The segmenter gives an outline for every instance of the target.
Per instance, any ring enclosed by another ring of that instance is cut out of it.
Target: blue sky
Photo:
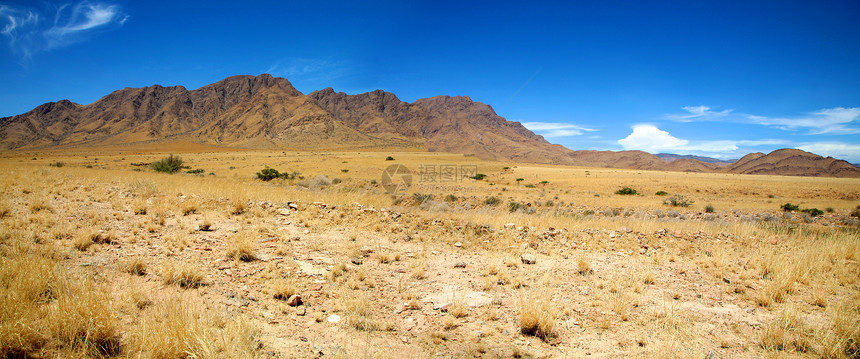
[[[396,93],[404,102],[437,95],[465,95],[490,105],[504,118],[521,122],[550,141],[574,149],[639,150],[737,158],[747,153],[789,147],[860,162],[860,20],[860,1],[601,1],[547,2],[537,5],[524,2],[322,2],[206,2],[74,2],[0,2],[0,117],[23,113],[40,104],[65,98],[86,105],[116,89],[153,85],[183,85],[190,90],[232,75],[269,73],[287,78],[304,93],[328,87],[351,94],[380,89]]]

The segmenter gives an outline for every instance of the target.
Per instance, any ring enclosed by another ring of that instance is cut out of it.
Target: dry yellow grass
[[[421,164],[477,165],[487,179],[439,183],[416,181],[403,198],[391,198],[378,183],[389,153],[361,152],[222,151],[181,154],[192,166],[216,173],[212,176],[164,175],[130,166],[130,162],[151,162],[164,154],[129,149],[8,155],[0,159],[0,327],[0,357],[33,356],[62,357],[265,357],[268,350],[283,355],[311,352],[315,344],[344,349],[331,355],[380,355],[370,348],[387,348],[403,357],[441,352],[445,355],[510,356],[515,352],[558,357],[592,355],[645,357],[702,357],[715,350],[717,357],[798,357],[853,358],[859,350],[860,225],[849,215],[860,198],[860,180],[674,173],[485,162],[467,156],[438,153],[392,153],[398,162],[414,170]],[[263,182],[253,178],[255,172],[266,166],[301,173],[303,180]],[[817,218],[783,213],[778,207],[785,202],[835,210]],[[427,299],[451,286],[461,289],[445,315]],[[690,208],[666,207],[655,191],[679,194],[696,201]],[[300,293],[306,305],[292,309],[280,301]],[[506,205],[486,204],[488,196],[522,205],[512,213]],[[465,305],[465,294],[491,301],[473,309]],[[614,195],[624,185],[638,190],[639,196]],[[523,264],[519,258],[525,252],[536,254],[537,264]],[[309,341],[289,341],[284,333],[301,333]],[[431,199],[418,203],[412,193],[420,193]],[[68,164],[60,169],[46,165],[59,160]],[[712,204],[717,211],[708,214],[704,205]]]

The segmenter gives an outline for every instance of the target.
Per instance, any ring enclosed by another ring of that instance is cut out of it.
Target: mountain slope
[[[81,105],[65,100],[43,104],[24,114],[0,119],[0,150],[145,143],[189,142],[229,147],[310,150],[380,148],[405,148],[473,155],[481,159],[556,164],[672,171],[860,177],[860,169],[846,162],[797,150],[779,150],[767,155],[760,153],[750,154],[731,164],[713,163],[707,158],[661,154],[663,158],[641,151],[575,151],[550,143],[517,122],[508,121],[494,112],[492,107],[463,96],[437,96],[406,103],[393,94],[380,90],[354,95],[336,92],[330,88],[304,95],[293,87],[288,80],[265,74],[257,76],[233,76],[191,91],[181,86],[130,88],[115,91],[89,105]]]

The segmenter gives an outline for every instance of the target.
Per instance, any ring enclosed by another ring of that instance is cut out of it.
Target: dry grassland
[[[173,149],[191,167],[176,174],[156,173],[144,165],[168,155],[145,149],[99,149],[79,152],[0,153],[0,357],[269,358],[595,357],[718,358],[764,357],[853,358],[860,356],[860,217],[860,181],[852,179],[677,173],[486,162],[467,156],[438,153],[239,151],[176,145]],[[424,181],[414,172],[414,183],[403,196],[388,196],[379,181],[383,170],[396,162],[416,172],[420,165],[475,165],[485,179],[441,183]],[[253,175],[266,166],[300,177],[262,182]],[[786,202],[823,210],[822,216],[780,210]],[[680,195],[690,206],[667,206],[663,201]],[[638,191],[637,195],[615,194],[624,186]]]

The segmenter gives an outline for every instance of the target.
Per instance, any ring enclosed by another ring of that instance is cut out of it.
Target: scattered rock
[[[513,223],[508,223],[504,225],[504,228],[510,230],[510,229],[514,229],[515,228],[515,224]]]
[[[363,263],[363,259],[360,257],[354,257],[350,260],[352,264],[357,265],[362,265]]]
[[[775,245],[779,242],[775,239],[774,239],[770,241],[770,244]]]
[[[296,308],[295,312],[297,316],[305,316],[307,310],[305,306],[300,306]]]
[[[465,268],[467,265],[467,263],[465,262],[459,262],[454,265],[454,268]]]
[[[289,204],[288,202],[288,208],[291,210],[298,210],[298,205],[295,203],[290,202]]]
[[[533,254],[529,253],[525,253],[521,255],[521,259],[522,263],[527,264],[535,264],[536,262],[536,258]]]
[[[298,294],[294,294],[286,301],[287,305],[295,307],[301,305],[303,302],[301,296]]]
[[[370,247],[368,246],[362,246],[360,249],[361,252],[364,257],[367,257],[375,251]]]
[[[458,241],[459,242],[454,243],[454,246],[459,248],[462,247],[462,243]]]
[[[339,315],[333,314],[327,318],[327,321],[330,323],[337,323],[341,321],[341,317]]]

